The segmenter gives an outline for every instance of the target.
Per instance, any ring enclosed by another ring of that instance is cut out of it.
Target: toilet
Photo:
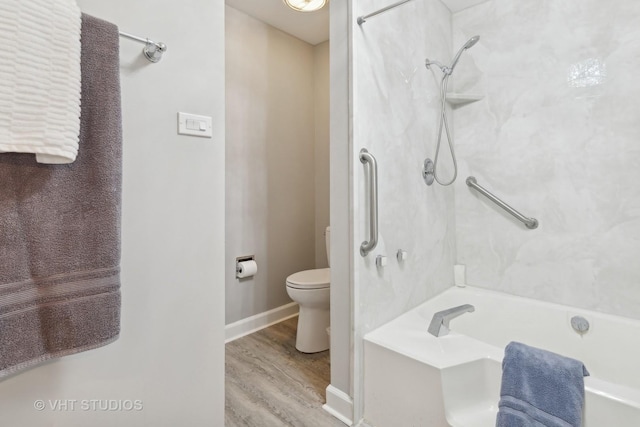
[[[329,350],[329,340],[328,329],[330,322],[330,311],[329,307],[330,295],[330,268],[322,268],[297,272],[286,278],[286,289],[289,296],[293,301],[299,304],[299,312],[296,341],[296,349],[304,353],[314,353]],[[328,261],[330,250],[330,227],[326,227],[325,236],[326,249]]]

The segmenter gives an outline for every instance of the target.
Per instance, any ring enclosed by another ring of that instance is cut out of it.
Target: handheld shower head
[[[466,44],[462,47],[465,49],[468,49],[475,45],[479,40],[481,36],[477,35],[472,37],[465,43]]]
[[[449,70],[448,74],[451,74],[461,56],[464,51],[472,47],[479,41],[480,37],[480,36],[476,35],[469,39],[460,49],[457,53],[453,60],[451,64],[448,68]]]
[[[426,59],[425,64],[426,68],[430,69],[431,65],[437,65],[442,71],[442,75],[440,92],[441,108],[435,158],[431,167],[430,159],[425,160],[425,169],[423,172],[426,184],[430,186],[434,179],[440,184],[446,186],[451,185],[455,180],[457,176],[458,170],[454,147],[453,140],[448,123],[446,106],[447,90],[448,81],[463,51],[469,49],[479,41],[480,37],[476,35],[469,39],[456,54],[450,66],[445,66],[439,62]],[[449,181],[445,182],[440,180],[437,167],[438,163],[443,130],[445,131],[449,147],[454,169],[453,177]],[[434,176],[430,177],[431,173]]]
[[[435,65],[439,67],[445,75],[451,75],[452,72],[461,56],[464,51],[474,46],[479,40],[480,36],[476,35],[469,39],[460,49],[456,54],[450,66],[446,66],[436,61],[434,61],[427,59],[425,61],[426,68],[429,69],[431,65]]]

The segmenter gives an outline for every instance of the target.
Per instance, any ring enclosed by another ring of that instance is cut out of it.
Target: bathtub
[[[452,288],[366,335],[364,341],[364,423],[375,427],[412,426],[495,427],[501,379],[501,365],[504,348],[510,341],[517,341],[581,360],[592,375],[585,378],[584,427],[640,427],[640,322],[615,316],[522,298],[476,288]],[[434,312],[464,304],[475,305],[475,312],[464,314],[450,322],[450,334],[437,338],[426,332]],[[578,314],[590,322],[590,330],[581,335],[572,328],[569,320]]]

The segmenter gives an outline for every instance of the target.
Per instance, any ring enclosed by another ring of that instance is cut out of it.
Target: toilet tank
[[[325,235],[326,251],[328,264],[330,267],[330,226],[327,226],[325,231]]]

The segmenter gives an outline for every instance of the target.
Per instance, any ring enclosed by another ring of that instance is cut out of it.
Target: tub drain
[[[575,316],[571,318],[571,325],[574,330],[579,334],[584,334],[588,331],[590,326],[588,320],[581,316]]]

